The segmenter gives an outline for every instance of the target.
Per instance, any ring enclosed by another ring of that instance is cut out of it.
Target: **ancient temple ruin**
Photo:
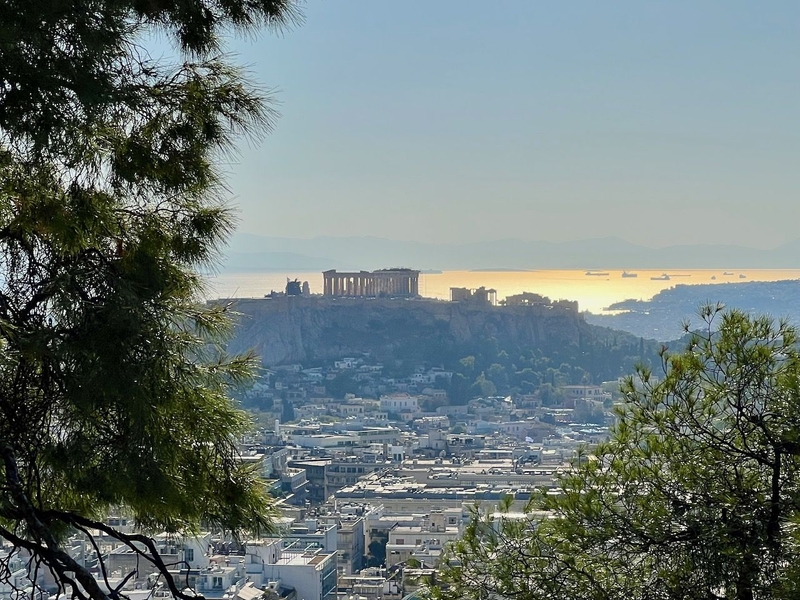
[[[339,272],[332,270],[323,272],[324,282],[323,292],[325,296],[343,297],[375,297],[379,296],[400,297],[414,297],[419,295],[419,270],[401,268],[395,269],[384,269],[370,272],[366,271],[354,272]]]

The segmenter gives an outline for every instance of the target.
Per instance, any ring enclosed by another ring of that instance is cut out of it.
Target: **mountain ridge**
[[[304,269],[372,270],[380,268],[404,266],[427,270],[546,269],[611,269],[738,268],[800,268],[800,238],[767,250],[735,245],[697,244],[652,248],[631,243],[616,237],[604,237],[565,242],[530,241],[510,238],[459,244],[394,240],[372,236],[359,236],[296,238],[237,233],[232,239],[220,269],[226,272],[261,272]]]

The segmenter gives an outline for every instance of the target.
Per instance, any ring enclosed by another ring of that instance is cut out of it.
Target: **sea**
[[[451,287],[472,288],[483,287],[496,290],[498,300],[526,291],[540,294],[554,300],[565,299],[579,302],[579,310],[600,314],[610,314],[609,307],[616,302],[628,299],[649,300],[660,291],[682,284],[723,284],[762,281],[800,280],[800,270],[783,269],[711,270],[683,269],[641,270],[625,272],[617,270],[593,270],[459,271],[421,272],[419,288],[420,296],[449,301]],[[207,278],[206,298],[261,298],[273,291],[284,291],[288,279],[308,282],[311,293],[322,294],[323,274],[318,272],[222,273]]]

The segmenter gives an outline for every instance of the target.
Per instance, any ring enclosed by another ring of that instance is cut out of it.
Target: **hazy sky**
[[[238,40],[231,45],[262,87],[277,89],[281,115],[276,130],[257,147],[244,145],[229,179],[242,215],[241,232],[296,237],[362,235],[444,242],[514,238],[562,241],[611,235],[652,246],[705,242],[771,247],[800,236],[800,6],[799,2],[669,1],[564,2],[441,0],[306,0],[305,23],[280,36],[262,35],[256,40]]]

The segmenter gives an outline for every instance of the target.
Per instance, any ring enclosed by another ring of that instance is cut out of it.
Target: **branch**
[[[169,571],[168,565],[164,562],[159,553],[152,538],[141,534],[124,534],[101,522],[95,521],[79,515],[71,513],[51,510],[42,514],[49,516],[53,516],[76,527],[96,529],[121,542],[129,548],[137,555],[143,558],[155,566],[159,573],[163,575],[166,583],[174,597],[183,600],[204,600],[204,596],[197,594],[187,594],[178,589]],[[142,551],[135,543],[136,541],[146,547],[147,552]]]
[[[11,446],[4,445],[1,451],[5,467],[6,480],[14,502],[29,530],[33,534],[35,541],[26,540],[17,536],[4,528],[0,528],[0,535],[34,553],[56,569],[60,577],[74,586],[74,582],[65,574],[71,571],[77,580],[92,600],[110,600],[108,596],[102,591],[97,582],[88,570],[77,562],[63,550],[48,527],[42,522],[36,509],[31,502],[20,483],[17,465]],[[73,587],[74,594],[79,594],[77,587]]]

